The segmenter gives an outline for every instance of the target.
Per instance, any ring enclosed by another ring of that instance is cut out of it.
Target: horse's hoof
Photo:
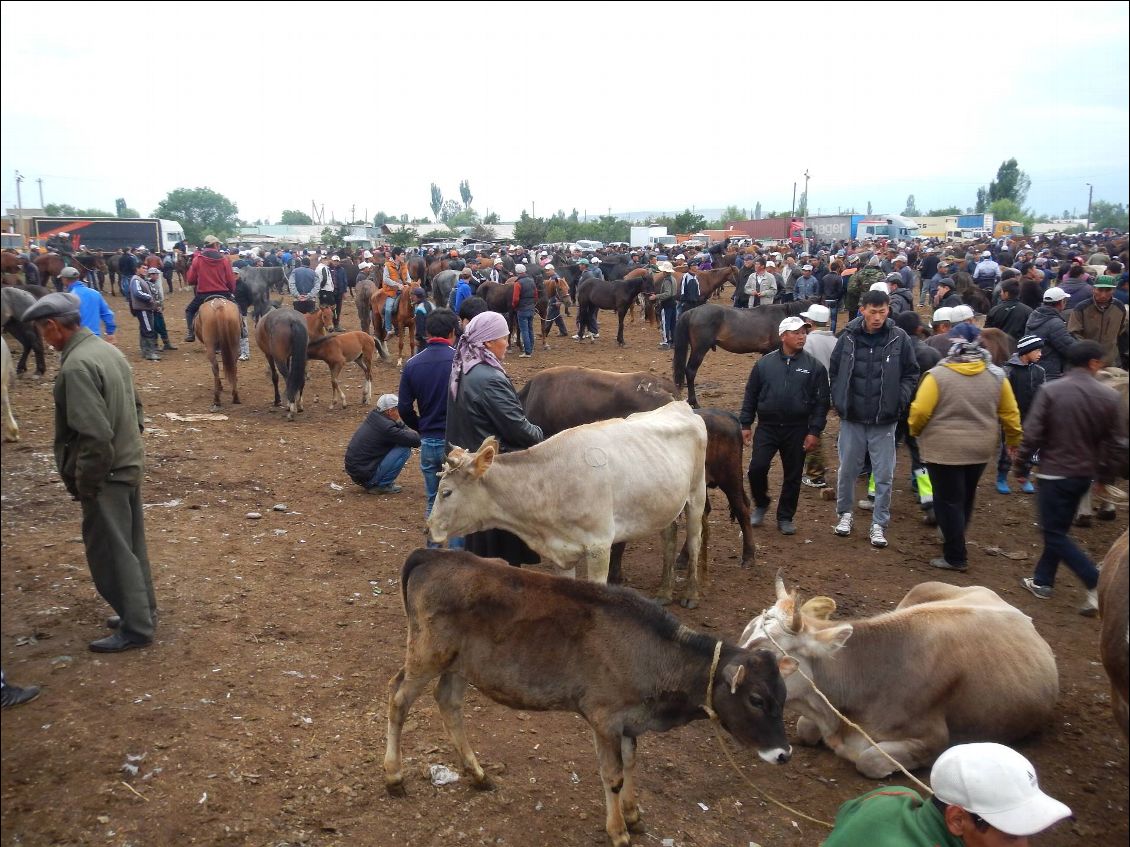
[[[386,780],[386,791],[390,796],[399,797],[405,797],[407,793],[403,782],[402,778],[398,777],[394,780]]]
[[[669,595],[661,594],[655,597],[655,602],[661,605],[665,606],[671,604],[673,598]]]
[[[480,780],[472,776],[472,786],[476,789],[482,791],[493,791],[495,788],[495,784],[490,778],[490,777],[484,774]]]
[[[697,600],[688,598],[684,598],[680,603],[681,606],[689,610],[697,609],[699,604]]]

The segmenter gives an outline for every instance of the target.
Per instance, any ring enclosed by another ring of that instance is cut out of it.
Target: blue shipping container
[[[971,214],[969,215],[961,215],[957,217],[958,227],[963,229],[970,228],[982,228],[984,225],[984,214]]]

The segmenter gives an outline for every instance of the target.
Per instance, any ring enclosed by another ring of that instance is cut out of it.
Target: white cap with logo
[[[936,798],[947,805],[954,805],[980,817],[993,827],[1007,835],[1024,837],[1037,834],[1072,814],[1069,807],[1043,792],[1039,787],[1034,767],[1025,757],[1005,745],[993,743],[969,743],[951,747],[938,758],[931,771],[931,786]]]
[[[1069,298],[1069,295],[1062,287],[1054,286],[1047,289],[1043,295],[1043,302],[1048,303],[1056,303]]]
[[[820,304],[814,304],[806,311],[801,313],[800,317],[808,319],[814,323],[825,324],[830,321],[830,311],[828,307]]]
[[[804,322],[800,317],[794,316],[790,316],[781,321],[779,328],[779,334],[789,331],[796,331],[804,329]]]

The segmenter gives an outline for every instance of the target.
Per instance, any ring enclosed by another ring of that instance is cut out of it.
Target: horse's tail
[[[235,390],[238,383],[237,357],[239,353],[242,327],[242,318],[235,303],[231,303],[231,307],[235,310],[235,320],[224,326],[220,323],[220,315],[216,316],[217,333],[220,337],[219,345],[223,369],[230,388]]]
[[[692,313],[688,311],[681,315],[677,321],[675,331],[675,340],[673,374],[674,381],[677,389],[681,391],[684,386],[686,365],[689,357],[690,335],[690,321],[688,316]]]
[[[290,349],[288,359],[288,371],[285,375],[286,381],[286,391],[288,403],[294,403],[304,389],[306,375],[307,349],[308,336],[304,333],[292,331],[290,335]]]

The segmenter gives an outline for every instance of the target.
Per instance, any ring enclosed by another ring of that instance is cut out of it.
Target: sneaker
[[[598,331],[597,333],[593,333],[590,338],[596,339],[600,339],[600,335]]]
[[[571,336],[572,340],[578,341],[582,340],[582,336],[579,334],[575,334]]]
[[[661,350],[668,350],[670,349],[670,345],[668,343],[664,342],[658,345],[658,349]]]
[[[874,507],[874,500],[869,498],[865,498],[858,501],[857,506],[861,509],[865,511],[873,511]]]
[[[826,481],[821,477],[812,477],[805,475],[807,476],[802,476],[802,485],[818,489],[827,487]]]
[[[782,520],[778,522],[778,529],[782,535],[790,536],[795,535],[796,531],[795,523],[791,520]]]
[[[931,566],[939,569],[960,572],[965,572],[969,569],[967,564],[958,565],[949,563],[945,558],[936,558],[929,561]]]
[[[848,511],[847,513],[841,513],[839,522],[834,528],[835,534],[839,536],[847,536],[851,533],[853,525],[853,515]]]
[[[163,350],[168,351],[176,351],[178,348],[170,343],[166,340],[163,346]]]
[[[1084,604],[1078,611],[1081,616],[1088,617],[1095,617],[1098,613],[1098,608],[1097,589],[1092,589],[1087,592],[1086,600]]]
[[[518,358],[531,358],[532,356],[531,354],[523,352],[524,353],[520,353]]]
[[[1022,578],[1022,585],[1036,597],[1040,599],[1050,599],[1053,593],[1053,587],[1037,584],[1033,578],[1029,577]]]
[[[758,527],[762,525],[767,512],[767,507],[756,507],[751,511],[750,524],[753,527]]]
[[[250,360],[250,358],[249,354],[242,354],[238,357],[238,361],[245,362]]]
[[[190,343],[195,342],[196,340],[194,335],[193,334],[189,334],[185,337],[184,341]]]
[[[884,528],[876,524],[872,524],[870,529],[869,536],[871,546],[878,548],[885,548],[888,544],[887,540],[884,533]]]
[[[40,688],[36,686],[21,687],[9,684],[5,682],[0,690],[0,703],[3,709],[9,709],[35,700],[40,695]]]
[[[367,489],[367,493],[372,494],[384,495],[387,494],[396,494],[402,492],[402,487],[394,483],[387,486],[377,486]]]
[[[1076,516],[1073,522],[1076,527],[1088,528],[1092,526],[1092,515],[1086,514],[1081,514]]]

